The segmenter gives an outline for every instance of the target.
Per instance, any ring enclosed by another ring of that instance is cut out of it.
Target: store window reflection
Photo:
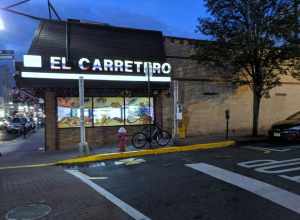
[[[62,128],[79,127],[80,125],[80,111],[79,98],[75,97],[58,97],[57,100],[57,120],[58,120],[57,124],[58,128]],[[92,98],[91,98],[86,97],[84,101],[85,103],[84,115],[85,125],[87,127],[91,127],[92,125]]]
[[[150,101],[150,110],[149,107],[149,98],[147,97],[130,97],[126,98],[125,99],[125,113],[126,119],[125,121],[126,125],[135,125],[150,124],[154,122],[154,119],[153,114],[154,116],[153,107],[153,99],[151,96]]]

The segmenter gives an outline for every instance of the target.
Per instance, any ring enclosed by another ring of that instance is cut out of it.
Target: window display
[[[85,127],[100,126],[110,126],[133,125],[140,125],[153,123],[154,121],[153,98],[150,99],[151,106],[149,111],[149,101],[148,97],[87,97],[85,99],[85,108],[84,112],[85,120]],[[79,97],[57,97],[57,124],[58,128],[65,128],[80,127],[80,118]]]
[[[64,128],[79,127],[80,125],[80,109],[79,98],[77,97],[58,97],[57,100],[57,120],[58,120],[57,124],[58,128]],[[85,126],[87,127],[91,127],[92,125],[92,98],[85,98],[85,108],[84,112]]]
[[[94,114],[94,126],[110,126],[123,125],[124,123],[124,112],[123,108],[124,104],[124,98],[122,97],[95,97],[94,100],[94,110],[93,108]]]
[[[125,98],[125,105],[126,125],[133,125],[150,124],[154,122],[153,102],[153,98],[150,98],[150,110],[149,107],[149,98],[147,97],[129,97]]]

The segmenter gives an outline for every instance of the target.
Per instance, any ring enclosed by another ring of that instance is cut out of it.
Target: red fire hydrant
[[[118,144],[119,152],[125,152],[128,141],[128,136],[127,131],[124,127],[120,127],[118,131]]]

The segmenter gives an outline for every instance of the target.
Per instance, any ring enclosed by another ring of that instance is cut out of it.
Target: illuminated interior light
[[[77,74],[61,73],[57,73],[37,72],[22,72],[21,74],[22,78],[26,78],[47,79],[70,79],[75,80],[79,79],[79,77],[83,76],[85,80],[93,80],[114,81],[130,81],[143,82],[147,82],[148,78],[146,76],[142,76],[122,75],[105,75],[85,74]],[[150,81],[155,82],[169,82],[171,81],[171,77],[154,76],[150,76]]]
[[[42,60],[41,56],[37,55],[24,55],[23,57],[24,67],[30,67],[41,68],[42,66]]]

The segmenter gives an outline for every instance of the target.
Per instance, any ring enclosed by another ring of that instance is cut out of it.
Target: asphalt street
[[[273,219],[300,219],[300,203],[295,204],[300,198],[299,182],[295,181],[300,173],[300,150],[300,145],[295,144],[287,146],[276,144],[260,143],[255,145],[223,149],[172,154],[144,157],[145,162],[133,165],[116,164],[115,161],[95,164],[91,167],[83,167],[78,170],[83,174],[82,180],[89,179],[85,184],[97,191],[97,188],[91,182],[100,186],[99,196],[104,196],[100,191],[104,189],[131,207],[150,219],[204,219],[208,220],[227,219],[254,219],[258,220]],[[201,172],[185,165],[199,163],[211,166],[215,169],[222,169]],[[260,163],[273,162],[278,165],[279,161],[285,161],[283,165],[263,172],[256,168],[261,168]],[[265,160],[250,162],[247,166],[242,163],[254,160]],[[290,172],[290,168],[296,168]]]
[[[150,156],[122,161],[106,161],[78,167],[55,167],[12,169],[0,169],[0,219],[5,219],[6,214],[14,208],[32,204],[43,204],[51,207],[51,212],[44,219],[66,220],[71,219],[84,219],[125,220],[129,219],[150,220],[162,220],[166,219],[183,220],[270,220],[296,220],[300,219],[300,144],[294,143],[288,145],[264,143],[255,144],[229,148]]]
[[[0,129],[0,144],[4,142],[5,141],[9,141],[14,139],[18,136],[15,134],[10,134],[5,131],[5,129]]]

